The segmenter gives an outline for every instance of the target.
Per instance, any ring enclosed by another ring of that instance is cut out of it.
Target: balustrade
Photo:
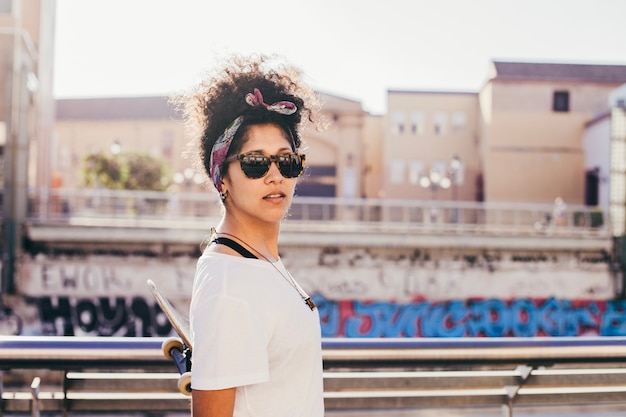
[[[492,234],[579,236],[583,235],[610,236],[609,218],[607,214],[599,209],[585,206],[570,205],[562,220],[556,223],[552,217],[553,206],[548,204],[463,202],[454,201],[326,198],[295,196],[287,220],[291,223],[312,223],[331,228],[338,225],[367,228],[378,227],[393,228],[398,227],[404,230]],[[202,193],[180,193],[95,189],[46,189],[30,192],[28,220],[31,224],[101,225],[132,227],[149,227],[156,224],[160,227],[179,227],[181,223],[190,223],[205,219],[219,218],[222,209],[215,194],[209,191]]]

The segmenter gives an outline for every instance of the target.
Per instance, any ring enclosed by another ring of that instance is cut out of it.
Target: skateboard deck
[[[147,283],[154,297],[161,309],[168,319],[174,329],[181,339],[184,344],[191,350],[193,349],[191,340],[189,319],[175,308],[158,288],[152,280],[147,280]]]
[[[152,280],[147,280],[148,285],[157,303],[180,338],[169,338],[163,341],[162,346],[163,355],[169,359],[173,360],[181,376],[178,382],[178,387],[181,392],[186,395],[191,395],[191,363],[192,345],[190,331],[190,323],[188,317],[179,312],[169,301]]]

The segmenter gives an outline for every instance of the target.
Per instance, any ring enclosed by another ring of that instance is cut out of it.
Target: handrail
[[[626,338],[618,337],[592,337],[588,338],[570,337],[556,338],[538,337],[536,338],[461,338],[439,339],[326,339],[323,344],[324,360],[334,363],[344,362],[344,364],[363,362],[418,364],[440,365],[451,364],[475,364],[560,363],[621,362],[626,358]]]
[[[162,339],[158,338],[79,337],[47,336],[0,336],[0,368],[34,368],[69,369],[97,364],[122,367],[132,364],[144,366],[162,365],[168,363],[161,351]]]
[[[540,337],[536,338],[486,338],[414,339],[400,338],[378,339],[352,338],[325,338],[322,342],[323,359],[327,366],[371,363],[391,365],[400,363],[439,364],[474,364],[478,363],[491,364],[539,363],[544,362],[557,363],[626,362],[626,337]],[[15,367],[35,368],[48,367],[57,369],[98,364],[112,366],[142,365],[148,366],[169,364],[160,351],[163,338],[77,337],[49,336],[0,336],[0,368]]]

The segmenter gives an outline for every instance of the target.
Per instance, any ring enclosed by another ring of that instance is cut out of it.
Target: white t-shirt
[[[320,321],[318,310],[311,311],[294,288],[269,262],[207,251],[198,260],[190,308],[191,336],[193,343],[192,366],[192,389],[209,390],[237,387],[234,417],[324,417]],[[286,274],[282,261],[274,264]]]

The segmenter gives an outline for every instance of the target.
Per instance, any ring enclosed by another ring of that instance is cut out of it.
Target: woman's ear
[[[228,189],[223,179],[220,181],[221,187],[220,197],[223,202],[224,202],[228,196]]]
[[[225,191],[228,189],[229,185],[228,182],[229,184],[228,178],[224,176],[223,175],[220,179],[221,190],[224,191]]]

